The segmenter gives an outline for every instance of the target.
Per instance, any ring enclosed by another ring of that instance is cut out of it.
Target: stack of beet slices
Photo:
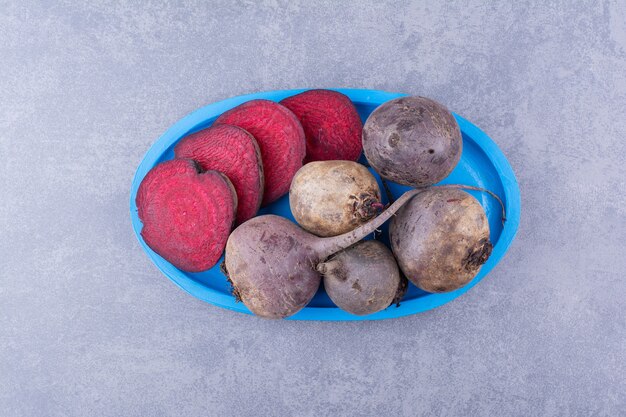
[[[136,199],[139,217],[143,224],[141,235],[152,249],[179,269],[191,272],[199,272],[212,268],[220,258],[232,228],[254,217],[261,206],[268,205],[288,193],[292,179],[303,163],[322,160],[357,160],[361,154],[362,123],[355,107],[348,97],[338,92],[327,90],[310,90],[288,98],[279,103],[267,100],[253,100],[242,104],[222,114],[212,126],[184,137],[174,146],[175,159],[155,166],[142,181]]]

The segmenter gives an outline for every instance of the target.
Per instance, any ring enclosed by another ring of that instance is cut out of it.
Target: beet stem
[[[432,187],[456,189],[469,190],[484,192],[490,195],[499,202],[502,209],[502,219],[503,225],[506,220],[506,212],[505,207],[500,197],[491,191],[480,187],[458,184],[446,184],[419,188],[407,191],[402,195],[382,213],[373,219],[354,230],[338,236],[324,238],[320,238],[314,245],[318,253],[320,260],[324,260],[329,256],[358,242],[377,229],[388,220],[407,202],[414,196]]]
[[[414,189],[406,192],[401,196],[388,208],[378,216],[354,230],[338,236],[322,238],[315,242],[315,245],[321,261],[331,255],[358,242],[377,229],[383,224],[399,209],[414,196],[425,190],[423,189]]]
[[[506,211],[505,206],[499,196],[493,192],[489,190],[479,187],[460,184],[445,184],[441,185],[436,185],[431,187],[445,188],[467,190],[472,190],[482,192],[484,192],[488,194],[498,201],[502,209],[502,224],[504,225],[507,219],[506,216]],[[423,187],[422,190],[430,187]]]

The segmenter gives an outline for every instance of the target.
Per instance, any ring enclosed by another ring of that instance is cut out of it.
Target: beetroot
[[[349,231],[368,221],[382,210],[381,195],[379,187],[375,178],[365,166],[353,161],[316,161],[304,165],[294,176],[290,189],[289,198],[291,211],[298,224],[306,230],[319,236],[335,236]]]
[[[262,163],[259,148],[253,136],[239,127],[227,125],[220,125],[208,128],[183,138],[176,146],[174,151],[177,158],[190,158],[196,161],[203,170],[213,170],[223,173],[231,180],[237,194],[238,206],[236,219],[238,224],[242,223],[255,215],[260,207],[263,193],[264,181]]]
[[[361,137],[363,125],[356,109],[351,100],[343,94],[335,91],[317,89],[319,90],[310,90],[284,99],[280,102],[295,114],[302,124],[306,137],[306,154],[305,163],[312,161],[333,160],[347,160],[356,161],[360,156],[362,149]]]
[[[366,315],[380,311],[390,306],[400,292],[403,296],[406,285],[401,279],[397,263],[391,251],[381,242],[374,240],[366,240],[358,243],[336,254],[329,259],[317,265],[317,270],[324,275],[323,280],[326,292],[333,302],[342,309],[356,315]]]
[[[215,171],[202,172],[192,159],[176,159],[159,164],[149,171],[140,184],[136,198],[138,215],[143,224],[141,235],[148,246],[179,269],[191,272],[199,272],[211,268],[218,260],[222,253],[235,218],[237,199],[234,189],[227,177]]]
[[[419,191],[411,190],[403,195],[385,211],[367,223],[354,230],[339,236],[320,238],[308,233],[285,218],[273,215],[265,215],[252,218],[235,229],[228,239],[225,256],[225,271],[233,287],[233,292],[254,314],[267,318],[284,318],[296,313],[308,303],[318,289],[321,277],[316,268],[319,263],[335,253],[359,241],[372,232],[386,221],[405,203]]]
[[[465,285],[473,279],[492,252],[489,223],[484,210],[478,201],[466,192],[446,186],[425,189],[398,211],[391,222],[389,232],[391,247],[401,269],[410,281],[423,290],[436,293],[453,291]]]
[[[292,178],[301,166],[305,155],[305,136],[299,121],[292,112],[280,104],[267,100],[253,100],[242,104],[224,113],[215,121],[215,125],[223,124],[234,125],[244,129],[254,136],[259,146],[262,158],[265,178],[265,186],[262,204],[266,205],[276,200],[288,192]]]
[[[382,177],[398,183],[415,187],[423,187],[432,185],[444,179],[458,164],[462,151],[462,136],[458,125],[453,115],[440,103],[424,97],[402,97],[387,102],[379,106],[368,118],[363,129],[363,147],[365,155],[371,165]]]

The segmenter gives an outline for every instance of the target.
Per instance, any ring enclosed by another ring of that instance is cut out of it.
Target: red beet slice
[[[213,170],[223,173],[231,180],[237,195],[238,205],[236,218],[238,225],[255,216],[261,204],[264,185],[262,162],[259,148],[253,136],[246,131],[238,127],[229,125],[221,125],[208,128],[183,138],[176,146],[174,151],[177,158],[190,158],[196,161],[203,170]]]
[[[301,166],[306,152],[304,132],[300,123],[294,114],[282,105],[268,100],[253,100],[242,104],[224,113],[215,121],[215,125],[224,124],[234,125],[244,129],[254,136],[260,148],[263,164],[265,180],[265,186],[262,204],[266,205],[276,200],[288,192],[292,178]]]
[[[222,253],[234,222],[237,203],[235,191],[227,177],[215,171],[202,172],[192,159],[176,159],[161,163],[150,170],[142,181],[137,192],[136,202],[139,217],[143,224],[141,235],[150,248],[178,268],[190,272],[199,272],[209,269],[216,264]]]
[[[289,97],[281,101],[283,105],[292,111],[300,121],[306,136],[306,156],[304,162],[331,160],[346,160],[355,161],[360,157],[362,150],[362,141],[361,137],[363,125],[355,106],[349,98],[341,93],[329,90],[311,90]]]

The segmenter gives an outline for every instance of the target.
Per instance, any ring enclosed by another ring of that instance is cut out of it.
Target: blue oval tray
[[[477,127],[465,119],[455,114],[463,136],[463,152],[458,167],[441,183],[457,183],[482,187],[491,190],[501,197],[506,207],[508,221],[502,226],[500,205],[485,193],[471,192],[481,203],[485,209],[489,220],[494,248],[491,256],[474,280],[464,287],[453,292],[441,294],[427,293],[410,284],[408,291],[399,307],[393,306],[375,314],[362,317],[349,314],[336,307],[325,293],[322,286],[309,305],[291,318],[297,320],[370,320],[391,318],[414,314],[438,307],[460,296],[479,282],[502,258],[513,240],[519,226],[520,212],[520,193],[515,176],[506,158],[494,142]],[[133,179],[130,197],[130,211],[133,229],[142,247],[159,269],[178,286],[198,298],[215,305],[240,312],[251,314],[244,304],[235,300],[230,291],[230,286],[225,277],[220,271],[219,265],[223,259],[212,269],[201,273],[187,273],[176,268],[149,248],[140,235],[142,224],[137,215],[135,199],[139,184],[149,170],[160,162],[173,158],[173,147],[179,139],[189,134],[210,126],[220,114],[244,102],[254,99],[266,99],[277,101],[306,90],[280,90],[252,94],[235,97],[206,106],[193,112],[176,123],[163,134],[149,150],[140,164]],[[348,89],[336,89],[348,96],[355,104],[363,121],[380,104],[404,94],[372,90]],[[273,213],[286,217],[293,221],[287,195],[262,210],[260,214]],[[409,188],[391,182],[390,187],[396,197]],[[387,236],[385,224],[382,237]]]

